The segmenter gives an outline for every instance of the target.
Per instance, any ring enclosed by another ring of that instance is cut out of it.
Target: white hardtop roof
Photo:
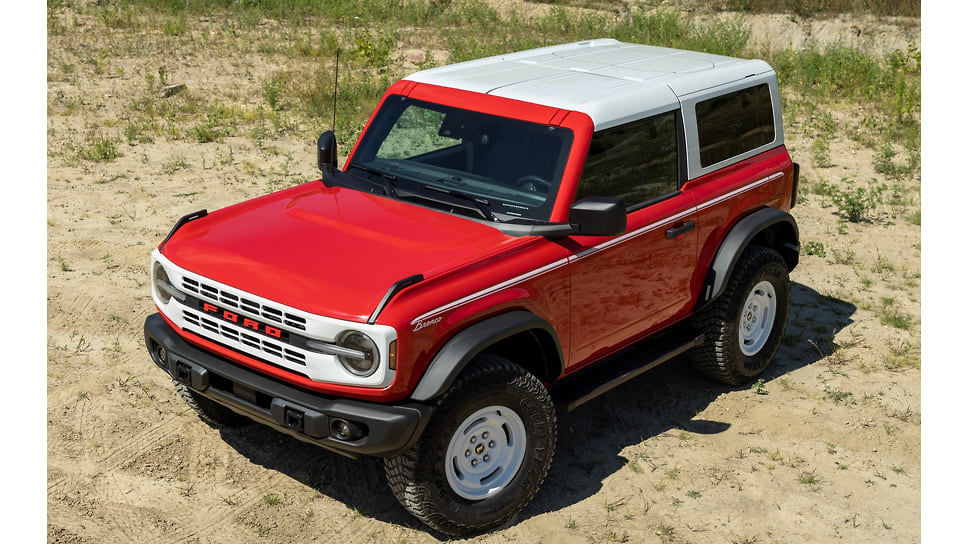
[[[600,39],[540,48],[464,62],[417,72],[404,79],[488,94],[589,114],[598,130],[679,107],[679,99],[693,93],[772,71],[768,64],[760,60],[750,60],[669,48],[625,43],[610,39]]]

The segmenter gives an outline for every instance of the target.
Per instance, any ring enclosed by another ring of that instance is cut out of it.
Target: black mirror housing
[[[572,205],[569,210],[569,222],[572,227],[574,234],[592,236],[611,236],[625,234],[627,227],[627,212],[624,200],[617,198],[595,196],[586,198]]]
[[[320,171],[324,174],[332,173],[337,170],[337,147],[335,135],[333,131],[326,131],[321,134],[318,140],[317,153],[317,160]]]

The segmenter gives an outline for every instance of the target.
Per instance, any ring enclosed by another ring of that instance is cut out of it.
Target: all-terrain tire
[[[213,428],[236,427],[251,424],[252,420],[206,398],[180,382],[172,381],[177,392],[182,398],[197,414],[201,420]]]
[[[705,343],[690,352],[694,368],[707,377],[732,385],[742,385],[751,381],[766,369],[776,354],[784,333],[790,308],[790,283],[786,264],[781,255],[773,249],[752,245],[744,250],[721,296],[697,317],[696,324],[706,335]]]
[[[477,357],[438,400],[428,426],[417,444],[401,455],[385,460],[386,477],[393,493],[402,505],[416,517],[432,528],[447,535],[462,536],[479,533],[508,523],[529,503],[545,479],[553,458],[556,440],[556,416],[553,402],[540,380],[520,367],[498,356],[486,354]]]

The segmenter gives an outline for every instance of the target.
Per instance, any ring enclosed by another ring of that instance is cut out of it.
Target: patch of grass
[[[750,388],[753,392],[759,395],[767,395],[769,392],[766,390],[765,381],[762,377],[753,383]]]
[[[154,129],[153,124],[150,119],[140,119],[136,120],[130,120],[125,123],[123,130],[126,142],[130,145],[151,143],[154,141],[153,134]]]
[[[190,165],[183,159],[180,158],[169,161],[162,166],[161,172],[167,175],[171,175],[178,171],[190,168]]]
[[[799,89],[804,93],[790,99],[790,103],[804,103],[808,112],[836,104],[865,104],[867,115],[857,123],[840,129],[845,135],[873,149],[881,149],[885,142],[896,143],[911,153],[906,171],[913,171],[920,162],[920,49],[912,43],[905,51],[895,51],[884,57],[842,44],[836,44],[822,48],[813,45],[802,51],[786,51],[766,52],[761,56],[777,69],[779,79],[789,89]],[[814,122],[809,126],[822,137],[817,140],[813,149],[815,163],[821,168],[825,163],[824,149],[826,134],[818,131]],[[880,159],[879,167],[895,169]],[[801,108],[790,108],[795,112]]]
[[[283,92],[282,83],[278,78],[274,77],[262,83],[262,92],[267,104],[271,110],[276,111],[283,108],[283,100],[282,102]]]
[[[191,129],[191,133],[196,142],[200,143],[221,142],[225,137],[229,135],[229,128],[231,124],[222,111],[216,109],[205,114],[201,123],[197,124]]]
[[[900,340],[897,340],[888,346],[889,351],[884,362],[887,369],[897,371],[912,368],[916,369],[920,367],[921,363],[920,354],[920,346],[914,343]]]
[[[881,307],[877,313],[881,323],[887,326],[903,330],[909,330],[912,326],[912,319],[908,316],[899,311],[897,300],[893,297],[881,297]]]
[[[626,501],[631,497],[626,497],[612,502],[606,501],[605,507],[607,512],[611,512],[626,504]]]
[[[890,16],[921,17],[921,3],[917,0],[867,0],[860,2],[853,0],[712,0],[710,7],[755,13],[766,13],[787,12],[803,17],[844,13],[853,13],[858,11],[879,15]]]
[[[804,250],[807,255],[814,255],[822,258],[826,256],[826,251],[823,243],[821,242],[809,241],[804,244]]]
[[[837,404],[843,403],[846,404],[853,404],[856,402],[852,400],[853,393],[830,385],[826,380],[823,375],[817,376],[823,385],[824,394],[823,398],[830,400]]]
[[[920,153],[911,152],[906,164],[900,164],[895,159],[898,154],[893,145],[888,142],[884,142],[876,154],[873,161],[875,171],[887,177],[894,179],[913,175],[920,166]]]
[[[263,502],[270,506],[276,506],[282,504],[282,498],[277,495],[270,493],[266,493],[263,497]]]
[[[111,162],[123,155],[113,139],[99,135],[95,135],[90,138],[87,144],[78,151],[78,158],[93,162]]]
[[[828,112],[823,112],[816,115],[812,121],[811,126],[808,132],[813,138],[811,145],[811,154],[815,165],[819,168],[828,168],[832,166],[830,151],[830,144],[835,132],[835,126],[831,116]]]
[[[660,523],[655,533],[666,542],[673,542],[676,537],[676,532],[675,528],[664,523]]]
[[[833,261],[837,264],[850,265],[857,263],[855,251],[850,246],[841,250],[832,250]]]
[[[836,403],[845,403],[854,395],[850,392],[842,390],[838,388],[828,388],[825,392],[825,398],[832,400]]]
[[[918,209],[907,216],[907,220],[913,225],[920,226],[921,224],[921,211],[922,210]]]
[[[887,275],[894,273],[896,269],[895,265],[891,262],[889,258],[882,253],[878,252],[874,263],[871,268],[872,271],[878,274]]]
[[[866,187],[856,186],[853,180],[845,179],[846,188],[842,190],[835,190],[831,196],[834,204],[838,209],[840,214],[851,223],[858,223],[865,220],[881,201],[881,195],[886,186],[870,184]]]
[[[390,55],[396,43],[397,39],[395,33],[387,33],[377,36],[373,36],[367,28],[356,32],[354,39],[355,47],[355,53],[358,59],[366,65],[376,67],[384,67],[389,63]]]
[[[802,471],[798,473],[797,480],[799,483],[810,486],[817,486],[822,483],[822,479],[817,474],[815,469],[810,471]]]
[[[179,14],[172,17],[165,18],[161,25],[162,33],[169,36],[182,36],[188,32],[189,28],[184,14]]]
[[[125,30],[132,30],[137,29],[140,25],[140,19],[136,13],[137,7],[126,5],[107,4],[103,10],[99,10],[98,13],[101,21],[107,28]]]

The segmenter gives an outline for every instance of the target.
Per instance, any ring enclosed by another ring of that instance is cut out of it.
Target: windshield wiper
[[[377,169],[362,165],[358,163],[350,163],[350,167],[365,171],[370,174],[380,176],[381,180],[380,186],[383,187],[387,195],[397,199],[399,198],[395,189],[394,183],[397,179],[397,176],[381,171]],[[372,177],[367,179],[372,182]]]
[[[498,221],[489,208],[490,204],[488,200],[465,193],[442,187],[431,185],[424,185],[423,188],[433,191],[442,193],[453,197],[471,202],[484,218],[490,221],[494,222]]]

